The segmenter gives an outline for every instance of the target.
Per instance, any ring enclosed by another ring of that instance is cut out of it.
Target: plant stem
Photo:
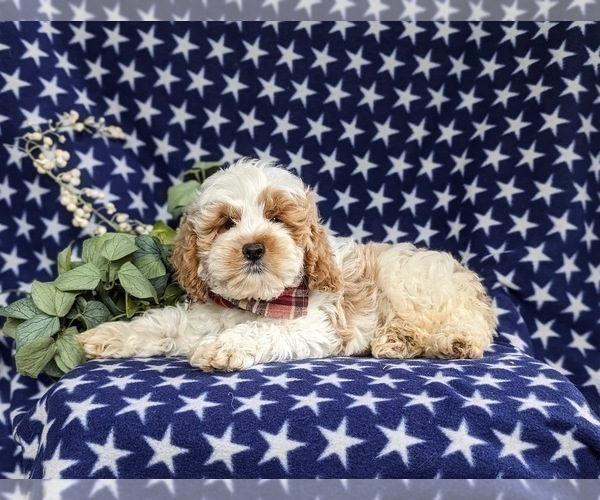
[[[109,296],[102,283],[101,283],[96,287],[96,291],[100,299],[113,315],[117,316],[122,314],[122,311],[117,308],[117,307]]]

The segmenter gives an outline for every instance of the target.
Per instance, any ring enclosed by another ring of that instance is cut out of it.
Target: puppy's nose
[[[263,256],[265,252],[265,248],[263,244],[259,243],[251,243],[243,245],[242,251],[245,257],[249,260],[253,262],[257,261]]]

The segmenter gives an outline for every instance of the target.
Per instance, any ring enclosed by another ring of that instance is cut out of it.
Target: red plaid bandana
[[[248,311],[261,316],[279,319],[296,319],[307,315],[308,299],[309,292],[307,280],[303,279],[301,283],[295,287],[286,288],[280,296],[270,301],[257,300],[253,299],[241,300],[227,299],[212,292],[209,292],[209,297],[217,304],[223,307],[232,308],[236,308]]]

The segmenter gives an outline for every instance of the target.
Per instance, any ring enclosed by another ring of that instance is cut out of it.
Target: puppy
[[[129,322],[108,322],[79,335],[87,359],[157,356],[187,356],[191,365],[204,371],[245,369],[257,363],[334,356],[369,355],[381,358],[479,358],[494,338],[497,322],[490,299],[477,275],[447,254],[419,248],[407,242],[393,245],[377,243],[359,244],[348,239],[329,236],[321,224],[313,193],[294,174],[269,162],[244,158],[207,179],[186,211],[173,248],[172,259],[179,281],[188,293],[190,304],[153,310]]]

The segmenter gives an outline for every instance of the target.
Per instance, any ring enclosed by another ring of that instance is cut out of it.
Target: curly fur
[[[203,302],[207,299],[208,289],[199,276],[199,264],[197,240],[198,236],[194,229],[190,220],[185,216],[179,229],[172,251],[171,260],[176,270],[178,281],[187,293],[190,299],[197,302]]]
[[[243,159],[206,180],[187,210],[174,245],[172,260],[179,279],[192,301],[191,307],[168,307],[151,311],[129,323],[106,323],[80,335],[81,343],[88,358],[166,355],[171,356],[187,355],[191,365],[203,370],[239,370],[263,362],[341,355],[371,355],[383,358],[427,357],[432,358],[463,358],[480,357],[493,340],[497,322],[490,300],[478,276],[447,253],[418,248],[409,243],[390,245],[378,243],[360,244],[350,240],[330,236],[320,221],[313,193],[295,175],[269,162]],[[296,285],[306,276],[309,282],[310,294],[307,316],[297,319],[285,320],[260,317],[246,311],[222,308],[206,298],[209,290],[228,298],[270,300],[279,296],[285,288]],[[266,251],[258,262],[249,262],[242,252],[243,245],[260,242]]]
[[[340,292],[342,286],[342,282],[338,266],[334,259],[334,253],[331,246],[326,232],[319,220],[317,209],[314,200],[314,196],[310,192],[303,207],[308,213],[307,222],[310,229],[310,237],[306,245],[305,262],[305,272],[309,279],[309,285],[311,289],[323,292]]]

